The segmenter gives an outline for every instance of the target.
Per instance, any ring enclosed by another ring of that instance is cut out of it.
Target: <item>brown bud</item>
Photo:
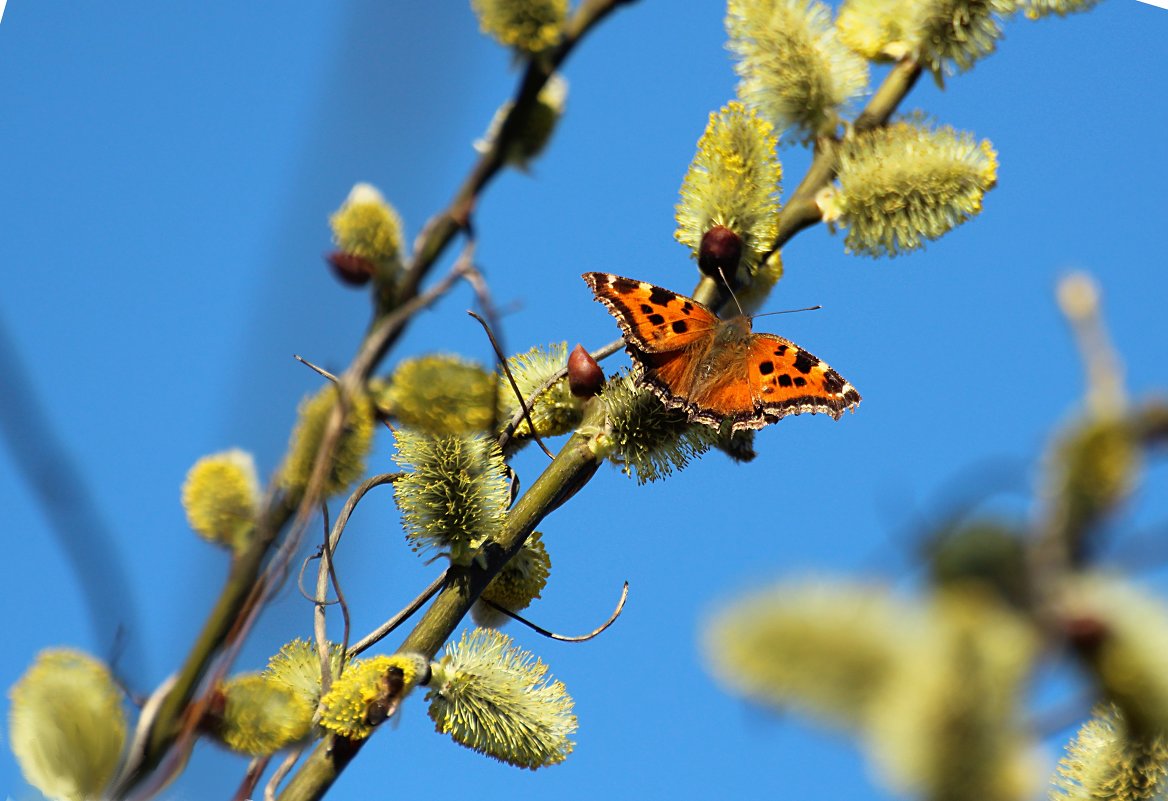
[[[354,254],[337,251],[326,254],[325,258],[332,268],[335,276],[344,283],[353,286],[361,286],[368,283],[375,270],[375,265],[371,260]]]
[[[227,698],[221,685],[217,685],[208,691],[204,697],[204,706],[198,723],[199,729],[214,734],[222,730],[223,718],[226,710]]]
[[[704,233],[700,244],[698,261],[701,272],[713,278],[720,278],[719,271],[723,273],[727,281],[733,282],[741,259],[743,243],[739,235],[725,226],[718,225],[711,228]]]
[[[593,357],[584,349],[582,345],[578,344],[568,357],[568,375],[569,387],[572,394],[578,397],[590,397],[598,393],[605,380],[604,372]]]
[[[1070,615],[1063,622],[1063,628],[1068,639],[1080,652],[1091,653],[1097,650],[1107,638],[1110,632],[1107,623],[1097,617],[1087,614]]]

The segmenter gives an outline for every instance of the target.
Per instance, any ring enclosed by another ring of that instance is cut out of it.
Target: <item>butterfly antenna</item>
[[[745,317],[746,315],[737,298],[722,268],[719,265],[718,272],[721,278],[741,316]]]
[[[778,315],[781,314],[802,312],[819,310],[823,308],[820,304],[812,306],[795,309],[782,310],[763,313],[753,315],[753,320],[761,317]]]

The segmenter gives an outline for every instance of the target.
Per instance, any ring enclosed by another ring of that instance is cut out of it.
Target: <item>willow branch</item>
[[[451,567],[435,599],[402,643],[397,652],[418,653],[431,660],[451,635],[491,579],[520,548],[541,520],[573,494],[591,478],[599,464],[589,436],[577,433],[572,436],[553,460],[511,510],[498,540],[483,547],[483,564]],[[302,764],[279,797],[283,801],[310,801],[321,798],[360,749],[364,742],[327,735]],[[593,404],[592,415],[602,414],[599,404]],[[596,420],[588,420],[582,429],[595,428],[586,424]]]
[[[586,36],[606,17],[621,5],[630,4],[634,0],[584,0],[566,24],[560,44],[548,53],[530,59],[520,81],[510,109],[501,125],[497,136],[475,164],[447,207],[427,223],[417,241],[406,273],[390,299],[393,304],[416,295],[422,281],[458,232],[464,228],[483,190],[505,165],[505,154],[511,145],[521,134],[527,119],[535,108],[540,90]],[[391,307],[382,307],[382,313]]]
[[[278,491],[269,492],[250,547],[234,559],[227,581],[161,705],[151,730],[145,736],[140,761],[133,765],[115,792],[121,796],[140,783],[160,761],[181,732],[187,708],[231,632],[244,632],[285,572],[312,512],[319,502],[319,481],[312,480],[301,497]],[[428,222],[389,307],[381,296],[374,321],[353,360],[339,381],[339,397],[352,397],[364,384],[415,313],[443,294],[458,277],[457,270],[432,291],[419,296],[421,284],[456,233],[462,228],[480,193],[504,164],[503,154],[521,130],[523,120],[534,108],[539,90],[585,36],[615,8],[632,0],[584,0],[567,23],[561,44],[550,53],[529,63],[510,111],[492,148],[480,158],[447,209]],[[317,480],[333,459],[346,418],[340,402],[331,417],[317,455],[312,478]],[[261,573],[271,548],[294,515],[292,527],[262,578]]]

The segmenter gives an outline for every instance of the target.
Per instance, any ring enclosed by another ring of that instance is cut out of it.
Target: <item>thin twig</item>
[[[318,366],[302,357],[298,354],[294,354],[293,357],[300,362],[331,382],[335,384],[339,383],[339,379],[334,375],[328,371]]]
[[[555,457],[546,446],[538,434],[530,414],[530,410],[518,385],[510,369],[507,359],[502,352],[488,323],[480,316],[472,311],[468,311],[469,315],[476,319],[484,329],[496,353],[497,359],[513,390],[518,400],[522,417],[529,426],[532,436],[543,451],[551,460]]]
[[[326,604],[328,597],[328,584],[335,575],[332,565],[332,551],[330,547],[330,524],[327,504],[322,502],[323,531],[313,609],[314,637],[320,664],[322,696],[330,690],[333,677],[332,673],[329,643],[327,633]],[[347,633],[349,617],[348,610],[338,583],[333,583],[337,596],[337,603],[340,605]]]
[[[279,784],[283,779],[292,769],[303,752],[304,747],[302,746],[292,750],[281,763],[277,768],[265,786],[264,793],[264,801],[275,801],[275,794]]]
[[[248,801],[252,796],[254,790],[267,767],[271,759],[271,755],[260,757],[255,757],[250,760],[244,777],[232,798],[232,801]]]
[[[602,633],[614,623],[623,610],[628,595],[629,583],[625,581],[617,607],[606,622],[588,634],[579,636],[572,636],[560,635],[545,629],[489,599],[479,596],[479,602],[484,603],[544,636],[554,640],[566,642],[582,642],[590,640]]]
[[[327,600],[327,586],[331,583],[340,606],[343,620],[343,635],[341,643],[341,654],[347,650],[351,629],[350,614],[335,569],[333,557],[352,513],[360,501],[372,488],[396,481],[402,473],[378,474],[365,480],[351,493],[335,523],[330,529],[325,508],[325,531],[319,555],[322,560],[318,570],[317,585],[314,601],[314,632],[319,656],[321,661],[322,693],[327,692],[332,682],[330,651],[327,635],[325,607],[329,604]]]
[[[351,516],[357,505],[369,491],[376,487],[395,482],[403,476],[402,472],[377,474],[361,482],[346,501],[334,523],[330,541],[332,550],[335,552],[341,536]]]
[[[312,561],[321,558],[320,550],[318,547],[317,551],[305,557],[302,561],[301,567],[298,573],[297,584],[297,588],[301,596],[310,603],[321,603],[314,594],[309,594],[303,585],[303,580],[308,564]],[[337,602],[334,600],[322,602],[326,605],[332,605]]]
[[[358,655],[388,635],[415,613],[445,585],[449,572],[449,568],[441,574],[407,606],[372,632],[352,646],[346,653],[347,659]]]

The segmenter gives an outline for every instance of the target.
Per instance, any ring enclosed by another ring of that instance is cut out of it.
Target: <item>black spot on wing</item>
[[[677,299],[677,295],[671,291],[658,287],[653,287],[650,295],[649,302],[657,306],[662,307],[666,306],[671,302]]]
[[[677,320],[672,323],[671,327],[674,333],[680,334],[685,333],[688,329],[687,323],[683,320]]]
[[[647,319],[651,324],[659,326],[665,323],[665,319],[662,315],[658,314],[649,314]]]
[[[792,386],[792,380],[790,375],[785,373],[779,375],[777,380],[780,387],[789,388]]]
[[[628,294],[637,290],[640,286],[639,282],[633,281],[629,279],[618,277],[614,277],[610,284],[613,290],[619,294]]]
[[[774,352],[774,356],[783,356],[786,352],[788,350],[788,346],[785,344],[780,344]]]
[[[804,351],[800,351],[795,360],[794,365],[795,369],[804,374],[809,373],[813,367],[819,363],[818,359]]]
[[[770,361],[766,361],[759,364],[759,370],[760,374],[764,375],[768,375],[774,372],[774,363]]]
[[[834,395],[839,393],[843,390],[845,383],[841,376],[833,370],[827,370],[823,376],[824,389],[829,393]]]
[[[802,387],[806,385],[806,379],[800,376],[796,376],[794,379],[794,386],[798,387]]]

